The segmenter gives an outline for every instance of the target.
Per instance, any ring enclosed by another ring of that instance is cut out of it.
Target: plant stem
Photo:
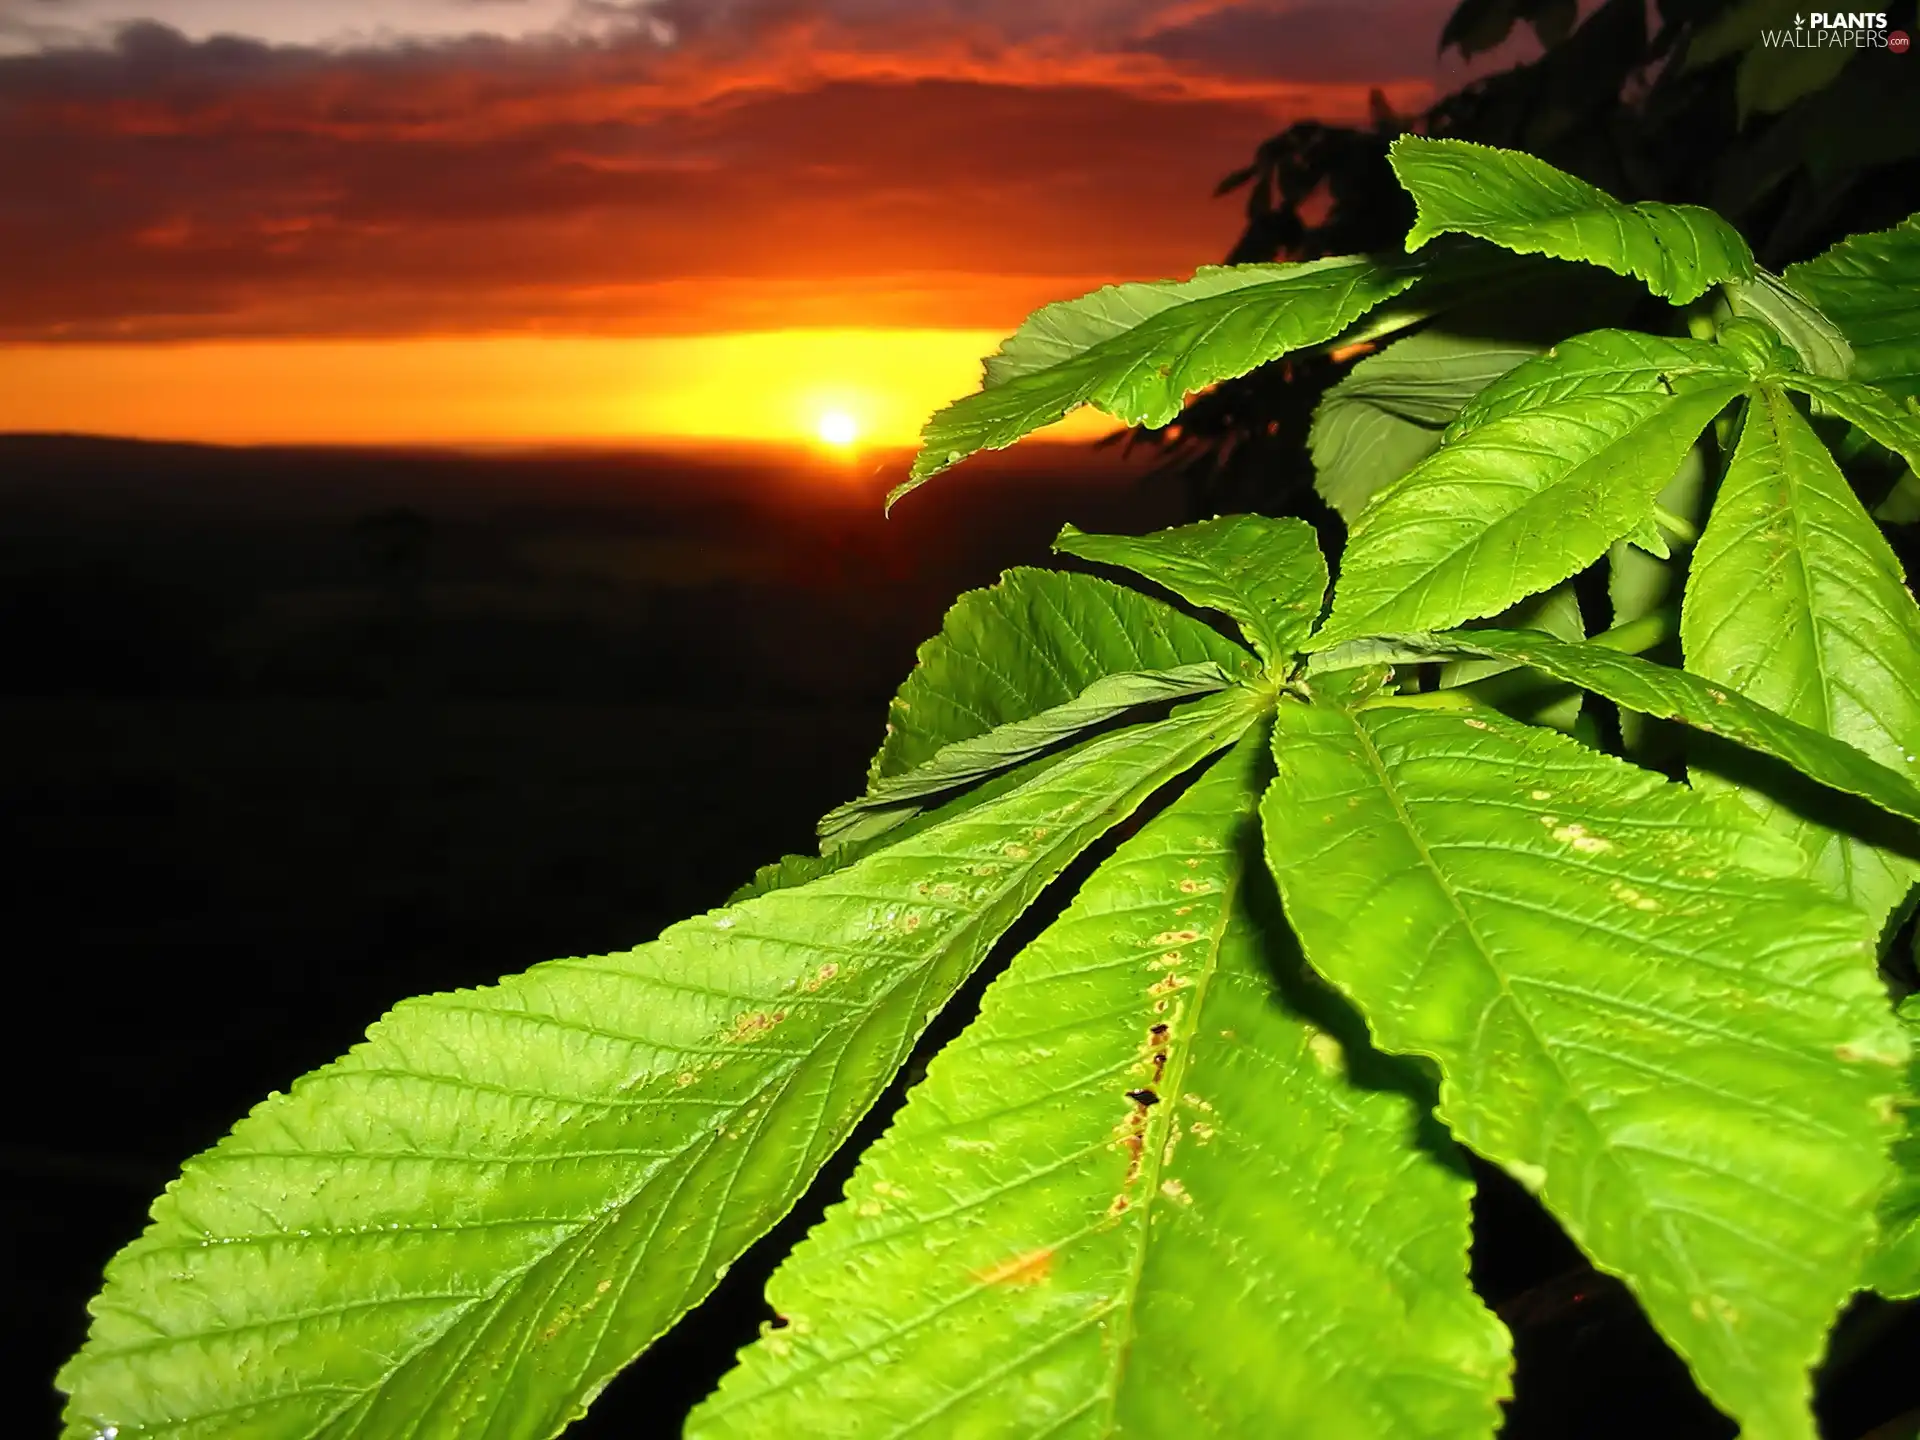
[[[1445,710],[1475,710],[1488,708],[1475,684],[1415,693],[1397,693],[1383,692],[1367,699],[1360,708],[1388,707]]]
[[[1590,638],[1587,643],[1627,654],[1641,654],[1656,647],[1678,631],[1679,612],[1677,605],[1666,605],[1645,615]]]
[[[1682,544],[1691,545],[1699,540],[1699,530],[1693,523],[1671,512],[1657,503],[1654,507],[1654,517],[1659,526],[1670,534]]]

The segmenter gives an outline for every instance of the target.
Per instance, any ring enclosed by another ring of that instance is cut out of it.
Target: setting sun
[[[859,434],[859,427],[855,418],[845,411],[835,410],[821,414],[816,429],[817,436],[824,444],[835,447],[849,447],[855,442]]]

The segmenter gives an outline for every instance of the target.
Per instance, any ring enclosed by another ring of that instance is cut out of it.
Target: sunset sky
[[[445,441],[804,438],[835,413],[881,444],[907,441],[928,408],[975,385],[978,359],[1033,306],[1114,280],[1183,273],[1220,257],[1238,232],[1238,200],[1209,200],[1212,184],[1291,118],[1357,118],[1373,85],[1406,110],[1463,78],[1434,48],[1450,0],[115,0],[0,0],[0,430],[69,430],[227,441]]]

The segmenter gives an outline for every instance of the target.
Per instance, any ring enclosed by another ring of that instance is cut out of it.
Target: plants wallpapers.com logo
[[[1807,14],[1795,13],[1793,29],[1774,29],[1761,32],[1763,45],[1768,48],[1872,48],[1904,53],[1910,48],[1910,38],[1902,31],[1888,29],[1887,15],[1883,12],[1812,12]]]

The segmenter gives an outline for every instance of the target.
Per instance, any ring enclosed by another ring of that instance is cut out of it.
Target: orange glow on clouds
[[[241,443],[789,442],[842,456],[911,443],[927,413],[978,384],[978,360],[1033,307],[1113,281],[1178,274],[1226,252],[1241,227],[1240,200],[1209,196],[1214,183],[1285,122],[1364,119],[1375,87],[1403,115],[1470,73],[1433,49],[1451,0],[1373,0],[1365,7],[1298,0],[779,0],[590,4],[567,0],[65,0],[0,42],[0,183],[0,427]],[[1525,26],[1473,74],[1537,50]],[[1111,428],[1085,411],[1057,439]],[[152,15],[109,38],[97,22]]]
[[[802,443],[823,439],[826,419],[865,446],[911,445],[928,414],[979,385],[979,358],[996,348],[1002,332],[973,330],[793,330],[683,337],[527,337],[0,347],[0,430],[68,431],[221,443],[468,444],[717,440]],[[1085,410],[1049,432],[1049,438],[1084,439],[1113,429],[1112,421]]]

